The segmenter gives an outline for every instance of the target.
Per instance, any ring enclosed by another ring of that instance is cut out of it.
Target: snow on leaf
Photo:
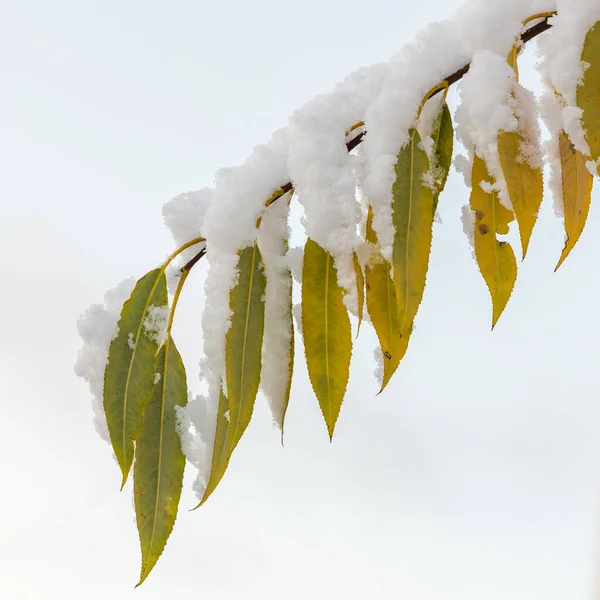
[[[513,250],[509,243],[497,240],[497,234],[506,235],[509,230],[509,223],[514,220],[514,215],[500,203],[497,192],[489,186],[490,176],[484,161],[476,153],[474,157],[472,176],[473,187],[470,198],[470,207],[475,216],[474,233],[475,254],[479,268],[491,294],[493,308],[492,325],[493,329],[504,310],[513,290],[517,274],[517,265]]]
[[[263,364],[261,378],[261,388],[268,402],[275,425],[282,431],[290,396],[294,356],[294,333],[292,311],[292,274],[287,256],[289,231],[287,220],[289,205],[283,198],[269,207],[265,213],[259,228],[258,243],[264,265],[267,282],[265,298],[265,328],[263,342]]]
[[[162,313],[169,310],[165,275],[161,269],[154,269],[138,281],[130,297],[124,305],[118,324],[118,333],[111,343],[104,377],[104,405],[111,442],[122,473],[122,487],[125,483],[134,457],[134,441],[139,437],[142,427],[143,413],[152,391],[154,380],[156,356],[159,345],[155,336],[144,335],[145,322],[152,307]]]
[[[581,84],[577,90],[577,104],[583,111],[581,119],[585,134],[585,138],[589,146],[592,159],[596,162],[600,159],[600,20],[591,29],[586,36],[581,59],[586,66]]]
[[[264,314],[265,310],[264,297],[266,285],[259,245],[255,244],[240,251],[238,267],[239,271],[238,281],[230,294],[231,325],[226,335],[226,378],[230,417],[230,451],[232,452],[241,438],[251,419],[260,382],[262,361],[262,348],[264,329]]]
[[[401,346],[399,350],[399,361],[404,357],[412,331],[414,319],[423,296],[429,262],[434,214],[434,197],[432,191],[423,180],[422,175],[429,170],[429,161],[426,153],[420,146],[420,136],[414,128],[409,131],[409,141],[399,154],[396,166],[396,180],[393,186],[393,221],[395,229],[392,264],[396,295],[399,334],[401,339]]]

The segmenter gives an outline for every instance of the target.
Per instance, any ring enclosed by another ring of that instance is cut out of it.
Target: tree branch
[[[548,22],[549,16],[545,16],[539,22],[522,33],[520,37],[521,44],[524,45],[535,38],[539,35],[549,30],[553,26]],[[448,87],[458,82],[466,75],[472,63],[468,63],[456,71],[445,78]],[[288,182],[281,187],[270,197],[265,206],[267,207],[293,189],[293,182]],[[364,130],[346,143],[347,152],[351,152],[355,148],[362,143],[367,132]],[[206,247],[203,247],[187,264],[182,267],[181,272],[188,271],[202,258],[206,252]],[[446,89],[441,87],[433,92],[430,97],[433,97]]]

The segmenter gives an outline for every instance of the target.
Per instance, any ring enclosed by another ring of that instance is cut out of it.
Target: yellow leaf
[[[237,283],[230,293],[231,325],[226,335],[226,375],[230,422],[230,451],[232,452],[241,438],[250,421],[259,386],[262,362],[262,348],[264,328],[264,297],[266,284],[259,247],[255,245],[242,249],[239,253],[239,275]]]
[[[577,105],[583,110],[582,121],[586,140],[590,147],[590,152],[593,160],[597,162],[600,158],[600,22],[597,22],[587,34],[584,44],[581,60],[588,65],[584,72],[581,84],[577,90]]]
[[[523,259],[526,255],[531,236],[538,214],[541,205],[543,193],[543,178],[541,169],[535,169],[522,158],[522,149],[526,141],[522,134],[516,130],[510,132],[500,132],[498,139],[498,148],[501,166],[507,185],[508,191],[520,232]]]
[[[593,177],[586,167],[586,163],[591,159],[575,149],[565,132],[560,132],[559,143],[561,166],[562,192],[564,211],[564,223],[567,240],[555,270],[559,268],[577,242],[585,226],[590,206],[593,181]]]
[[[473,164],[472,177],[472,190],[470,198],[470,206],[475,216],[474,231],[474,241],[477,263],[491,294],[493,307],[492,328],[495,326],[511,295],[517,277],[517,266],[515,257],[512,247],[506,242],[498,241],[497,234],[506,235],[509,230],[509,223],[514,220],[514,215],[500,203],[497,192],[487,193],[481,186],[482,181],[488,183],[492,181],[484,161],[479,156],[475,155]]]
[[[410,129],[410,141],[399,153],[396,168],[396,180],[393,186],[393,222],[395,229],[392,260],[397,303],[398,325],[401,342],[398,360],[402,358],[405,353],[413,327],[413,322],[422,299],[426,281],[431,245],[435,200],[431,189],[424,184],[423,175],[429,171],[429,160],[426,153],[420,146],[420,137],[416,129]]]
[[[391,266],[378,252],[366,266],[366,296],[367,308],[380,345],[383,363],[383,377],[380,392],[385,388],[398,366],[403,352],[404,344],[402,344],[398,328],[395,286],[390,274]],[[373,213],[369,207],[366,236],[368,242],[376,244],[377,240],[372,225]]]
[[[359,332],[361,324],[362,324],[364,308],[365,296],[365,281],[362,269],[358,257],[356,253],[354,253],[354,266],[356,277],[357,292],[358,304],[358,316],[357,337]]]
[[[307,366],[311,383],[320,405],[331,440],[347,386],[352,349],[351,328],[348,313],[343,301],[343,291],[337,280],[337,274],[332,256],[309,237],[305,246],[302,280],[302,325]]]

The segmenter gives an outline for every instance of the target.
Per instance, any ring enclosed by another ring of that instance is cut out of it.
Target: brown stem
[[[195,265],[206,253],[206,246],[205,246],[180,269],[180,271],[182,274],[187,271],[190,271]]]
[[[524,45],[539,35],[549,30],[552,26],[548,21],[549,17],[545,17],[539,22],[522,33],[520,37],[521,43]],[[445,78],[446,83],[450,86],[461,80],[469,70],[471,63],[469,63],[464,66]],[[269,199],[266,203],[267,207],[281,197],[292,190],[293,186],[292,182],[288,182],[279,188]],[[360,144],[361,144],[367,132],[364,130],[346,143],[347,152],[350,152]],[[206,252],[206,247],[203,247],[180,271],[190,270],[202,257]],[[440,88],[432,93],[430,97],[432,97],[443,91],[446,88]]]

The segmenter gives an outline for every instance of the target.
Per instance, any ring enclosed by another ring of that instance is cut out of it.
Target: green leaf
[[[366,296],[367,308],[380,345],[383,363],[383,377],[380,393],[384,390],[398,366],[403,352],[403,346],[398,328],[396,295],[394,283],[391,277],[391,266],[378,251],[366,267]],[[366,236],[367,241],[375,245],[377,241],[372,225],[373,213],[369,207]]]
[[[264,298],[266,285],[261,256],[257,244],[239,251],[239,275],[238,282],[230,293],[231,325],[226,336],[226,377],[230,416],[230,451],[232,452],[241,438],[250,421],[260,381],[262,361],[262,348],[264,328]]]
[[[283,436],[284,432],[285,418],[289,404],[293,374],[295,350],[295,338],[293,322],[293,310],[292,287],[291,284],[289,288],[288,307],[288,311],[286,315],[290,330],[291,335],[290,338],[288,355],[287,382],[281,416],[281,441],[283,445]],[[290,271],[289,276],[291,281],[292,276]]]
[[[365,298],[365,281],[362,269],[357,255],[355,252],[353,256],[355,274],[356,278],[357,294],[358,316],[357,337],[360,330],[363,318]]]
[[[497,234],[506,235],[509,231],[509,223],[514,220],[514,215],[500,203],[497,192],[487,193],[481,186],[482,182],[490,183],[492,179],[485,163],[480,157],[475,154],[472,172],[472,192],[470,198],[470,207],[475,216],[474,231],[474,244],[477,263],[490,292],[493,306],[492,327],[494,327],[505,308],[513,290],[517,275],[517,266],[515,257],[512,247],[507,242],[497,241]]]
[[[426,152],[421,148],[420,136],[414,128],[409,131],[409,142],[400,150],[396,166],[396,180],[393,186],[393,222],[395,230],[392,259],[398,315],[398,326],[401,342],[399,349],[399,361],[404,356],[413,328],[413,322],[422,299],[426,281],[431,245],[434,214],[434,196],[432,191],[423,180],[423,175],[429,171],[430,165]]]
[[[337,274],[332,256],[309,237],[305,246],[302,280],[302,325],[306,359],[310,381],[319,402],[331,440],[348,382],[352,348],[351,328],[350,321],[343,299],[343,291],[337,280]]]
[[[168,300],[166,282],[163,270],[155,269],[138,281],[130,297],[123,307],[118,325],[118,334],[111,342],[104,379],[104,405],[110,437],[117,460],[122,472],[122,488],[125,484],[134,457],[134,442],[141,433],[144,409],[152,392],[159,337],[145,326],[146,320],[157,310],[159,314],[168,311]]]
[[[431,136],[434,142],[432,166],[433,167],[436,184],[434,192],[434,214],[437,207],[439,196],[445,186],[449,172],[452,160],[454,134],[452,120],[450,112],[447,103],[443,102],[438,116],[434,122],[434,127]]]
[[[232,453],[230,439],[230,421],[229,406],[228,399],[221,390],[219,401],[217,416],[217,420],[210,477],[205,491],[201,501],[196,507],[197,508],[206,502],[220,482],[229,464],[230,458]]]
[[[561,186],[564,211],[564,224],[567,237],[563,251],[555,270],[559,268],[578,241],[583,230],[589,213],[593,183],[593,177],[585,165],[591,159],[575,149],[564,130],[559,134],[559,146],[561,166]]]
[[[600,20],[591,29],[586,35],[581,60],[588,65],[584,72],[581,84],[577,90],[577,106],[583,110],[582,119],[582,124],[585,131],[585,138],[589,145],[592,159],[596,162],[600,159]]]
[[[134,473],[134,494],[136,515],[142,553],[142,565],[139,586],[146,578],[162,553],[173,528],[177,514],[184,474],[185,458],[182,452],[178,433],[176,408],[187,405],[187,387],[185,370],[179,352],[170,336],[159,351],[156,364],[156,376],[151,398],[145,412],[143,428],[136,446]]]

